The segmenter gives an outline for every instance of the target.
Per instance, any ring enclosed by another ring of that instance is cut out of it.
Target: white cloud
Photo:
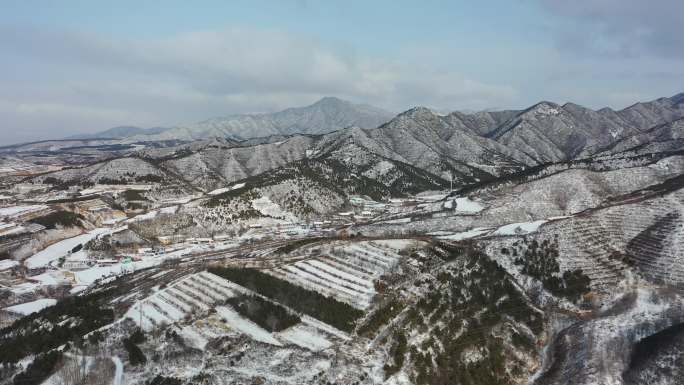
[[[314,40],[277,31],[248,28],[233,28],[217,31],[195,31],[164,39],[117,40],[87,33],[4,27],[0,29],[0,49],[10,54],[5,66],[18,68],[15,73],[1,72],[0,79],[7,86],[0,90],[0,99],[5,99],[6,125],[0,129],[16,129],[29,122],[52,127],[56,137],[68,132],[100,129],[119,124],[169,125],[231,113],[270,111],[292,106],[308,104],[323,96],[332,95],[399,111],[414,105],[426,105],[441,108],[480,108],[511,103],[517,94],[511,86],[486,84],[450,71],[437,71],[427,63],[395,61],[377,58],[324,45]],[[61,128],[56,126],[59,121],[69,125]]]
[[[553,26],[558,38],[558,44],[563,48],[613,56],[630,57],[653,55],[670,58],[684,58],[684,41],[681,37],[684,2],[679,0],[538,0],[550,11],[562,18]]]

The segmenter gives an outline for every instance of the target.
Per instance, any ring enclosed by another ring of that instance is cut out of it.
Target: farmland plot
[[[371,242],[357,242],[336,246],[324,255],[282,266],[269,272],[279,278],[284,279],[292,283],[334,298],[362,310],[367,308],[376,294],[373,281],[381,275],[387,272],[395,266],[400,257],[396,250],[388,245]]]
[[[294,345],[313,351],[319,351],[331,346],[326,328],[316,327],[298,324],[279,333],[266,330],[243,316],[226,303],[228,299],[235,298],[242,294],[249,295],[257,295],[251,291],[223,278],[207,272],[200,272],[186,277],[142,300],[135,303],[128,311],[125,316],[147,331],[164,328],[172,324],[178,325],[177,333],[191,346],[203,350],[209,340],[228,334],[243,334],[255,341],[275,346]],[[216,309],[216,314],[207,316],[209,309]]]
[[[236,285],[219,277],[214,276],[208,273],[199,273],[190,275],[175,283],[138,302],[131,307],[126,315],[144,329],[148,331],[179,321],[183,320],[222,303],[226,300],[235,296],[240,292]]]

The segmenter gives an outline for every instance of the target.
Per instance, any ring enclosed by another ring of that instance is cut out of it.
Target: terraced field
[[[680,191],[663,197],[647,201],[621,205],[606,208],[547,225],[542,228],[541,237],[558,236],[561,268],[570,270],[580,268],[591,278],[593,288],[598,290],[611,288],[627,276],[627,271],[633,268],[637,273],[654,282],[680,286],[684,285],[684,256],[681,252],[684,248],[684,200],[684,192]]]
[[[340,332],[310,317],[302,316],[302,322],[279,332],[270,332],[244,317],[230,306],[225,304],[226,300],[242,294],[257,295],[249,290],[208,272],[201,272],[187,276],[137,303],[130,308],[125,317],[131,319],[145,331],[161,329],[175,325],[177,331],[189,344],[202,350],[210,340],[224,335],[237,334],[245,335],[255,341],[275,346],[296,345],[309,350],[318,351],[332,346],[332,342]]]
[[[375,242],[358,242],[338,247],[320,256],[286,265],[269,271],[274,276],[349,304],[359,309],[366,309],[370,304],[375,293],[374,280],[391,269],[396,264],[400,257],[394,249]]]
[[[126,315],[134,321],[145,330],[152,330],[179,321],[190,318],[219,304],[223,303],[227,300],[247,290],[231,282],[206,272],[189,275],[135,304],[130,308]]]

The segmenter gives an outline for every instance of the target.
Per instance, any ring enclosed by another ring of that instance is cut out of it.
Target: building
[[[172,235],[170,236],[161,236],[157,238],[159,242],[163,245],[167,245],[175,243],[180,243],[185,241],[184,237],[180,235]]]
[[[95,263],[91,260],[85,259],[76,259],[72,260],[67,260],[63,263],[62,267],[65,269],[72,270],[82,270],[87,269],[93,266],[94,264]]]

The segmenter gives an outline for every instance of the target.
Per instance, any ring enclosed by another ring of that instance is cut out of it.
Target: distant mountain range
[[[163,132],[169,129],[163,127],[143,128],[132,126],[118,126],[100,132],[89,134],[79,134],[68,137],[65,139],[123,139],[138,135],[155,135]]]
[[[353,127],[369,130],[364,135],[391,147],[403,147],[407,152],[418,151],[415,156],[434,164],[438,161],[418,150],[428,148],[457,161],[501,164],[500,160],[520,162],[527,164],[560,161],[588,156],[615,148],[642,145],[656,135],[661,143],[664,139],[679,140],[677,124],[673,132],[662,128],[655,132],[656,127],[684,118],[684,92],[669,98],[661,98],[648,102],[641,102],[617,111],[606,107],[597,111],[571,103],[560,105],[545,100],[524,110],[488,111],[471,113],[457,112],[438,114],[427,108],[417,107],[395,116],[391,113],[375,107],[353,103],[332,97],[326,97],[309,106],[289,109],[274,113],[235,115],[211,119],[198,123],[170,128],[116,127],[99,133],[75,136],[81,139],[105,138],[120,139],[127,142],[190,141],[220,138],[254,144],[279,141],[297,134],[318,135]]]
[[[245,247],[222,249],[221,254],[255,259],[263,277],[240,281],[241,273],[230,273],[226,282],[205,272],[186,279],[181,275],[206,268],[207,258],[184,258],[180,270],[168,264],[138,270],[111,283],[111,279],[96,281],[82,295],[123,306],[124,328],[145,316],[178,365],[171,368],[176,375],[200,360],[218,360],[194,378],[168,380],[183,383],[226,378],[226,367],[260,377],[254,383],[283,378],[293,383],[321,383],[328,378],[348,383],[470,383],[555,385],[594,384],[682,384],[684,348],[684,252],[684,94],[633,105],[619,111],[543,101],[523,110],[443,114],[424,107],[412,108],[386,120],[340,99],[326,98],[314,105],[273,114],[230,117],[154,133],[128,127],[109,130],[109,135],[130,135],[124,139],[94,139],[50,141],[0,147],[0,168],[16,170],[3,185],[22,184],[9,192],[29,190],[21,205],[37,202],[60,210],[107,205],[135,216],[121,223],[127,226],[83,244],[83,250],[113,255],[163,237],[199,238],[227,234],[233,243],[248,240],[252,252],[243,254]],[[304,323],[271,332],[256,322],[274,316],[269,312],[242,319],[237,307],[219,306],[232,301],[236,284],[247,284],[273,306],[290,306],[305,293],[324,305],[303,307]],[[16,347],[72,314],[46,317],[65,310],[58,304],[5,328],[4,346]],[[248,333],[214,334],[213,312],[232,315],[224,321],[251,325]],[[23,253],[39,235],[57,233],[61,226],[41,233],[5,234],[3,242]],[[93,326],[104,333],[102,350],[120,351],[121,328]],[[168,284],[166,291],[122,301],[119,294]],[[102,222],[110,210],[82,210],[83,228],[92,217]],[[129,365],[126,374],[141,380],[152,372]],[[260,369],[257,373],[232,362],[249,348],[245,362]],[[159,344],[140,343],[139,349],[153,358]],[[336,228],[319,233],[320,224],[330,220]],[[282,353],[296,368],[270,358]],[[70,166],[47,172],[39,168],[51,164]],[[357,321],[339,321],[351,310]],[[314,224],[317,233],[306,233],[304,223]],[[3,355],[21,359],[28,350]],[[162,332],[170,324],[179,334]],[[24,187],[31,183],[42,184],[31,191]],[[289,240],[282,231],[297,235]]]
[[[178,140],[191,141],[217,137],[238,140],[277,135],[308,134],[322,134],[352,126],[367,128],[374,128],[391,119],[395,114],[375,107],[362,104],[356,104],[333,97],[325,97],[309,106],[294,108],[290,108],[274,113],[246,114],[234,115],[209,119],[201,122],[169,128],[159,128],[143,129],[135,127],[118,127],[97,133],[71,137],[80,139],[101,138],[128,139],[138,141],[155,141]]]
[[[144,170],[148,161],[161,169],[160,173],[178,176],[185,183],[206,191],[294,164],[313,169],[317,167],[330,168],[379,181],[388,191],[413,192],[421,190],[414,185],[400,185],[409,181],[420,180],[420,185],[437,188],[453,181],[454,186],[462,186],[494,179],[501,176],[545,164],[628,152],[636,155],[652,152],[678,151],[684,148],[684,98],[681,94],[674,97],[636,104],[620,111],[605,109],[595,111],[568,102],[563,106],[549,102],[541,102],[525,110],[519,111],[438,114],[424,107],[417,107],[404,112],[375,128],[350,127],[323,134],[312,131],[302,134],[280,134],[248,140],[237,140],[223,136],[193,141],[179,145],[177,141],[164,146],[152,140],[143,145],[140,135],[130,136],[125,147],[118,141],[107,144],[114,147],[106,154],[131,157],[124,170]],[[350,105],[337,99],[326,98],[312,106],[269,115],[284,120],[283,116],[310,116],[321,113],[319,121],[331,121],[329,113],[341,104]],[[64,182],[88,179],[95,184],[102,178],[117,179],[121,175],[110,172],[119,168],[97,167],[91,170],[69,171],[51,174]],[[32,149],[57,148],[61,143],[43,143]],[[163,137],[174,130],[143,137]],[[86,148],[90,148],[95,144],[75,143]],[[25,151],[30,148],[25,146],[12,151]],[[351,121],[348,113],[347,118],[337,120]]]

